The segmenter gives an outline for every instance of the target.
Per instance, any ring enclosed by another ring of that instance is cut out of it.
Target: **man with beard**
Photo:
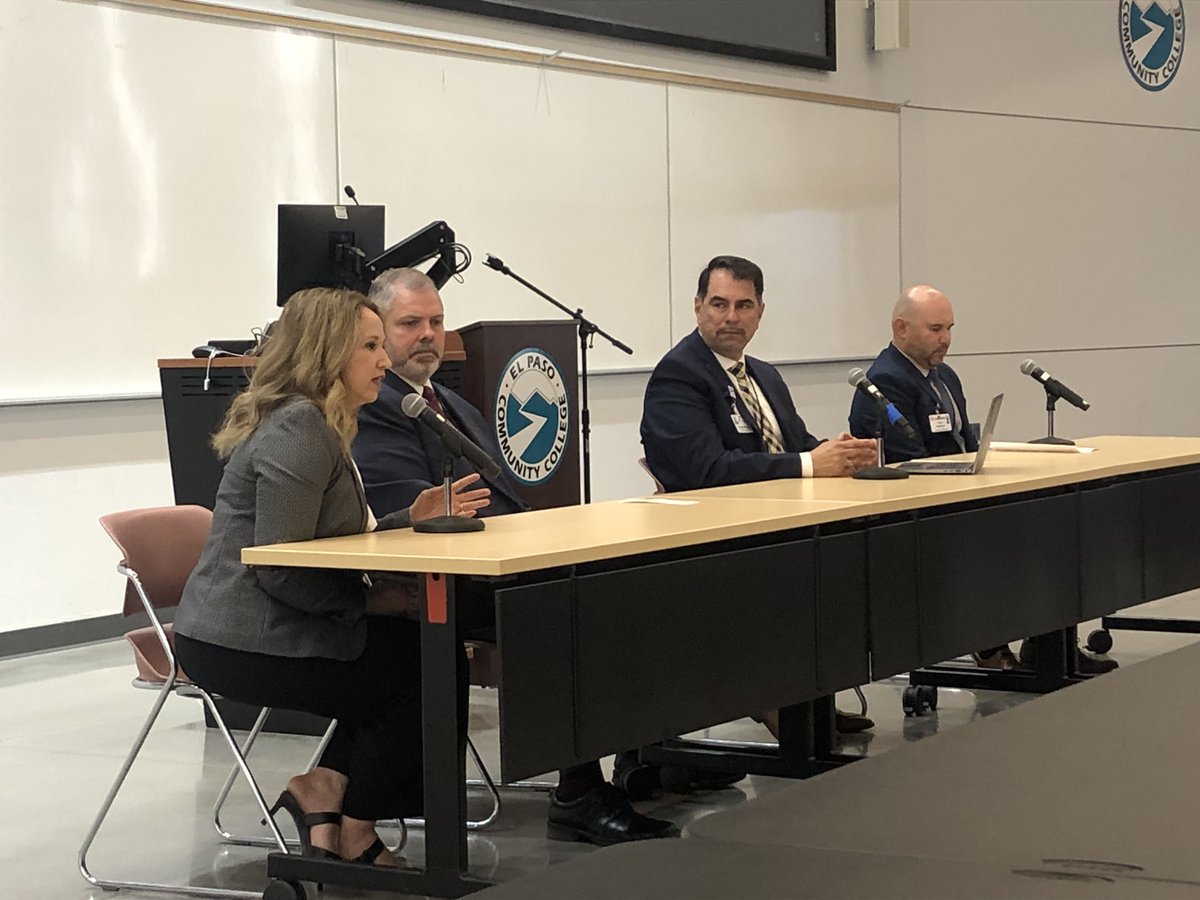
[[[970,425],[964,391],[958,374],[945,361],[950,348],[955,321],[954,310],[947,296],[933,286],[921,284],[908,289],[897,299],[891,314],[892,340],[871,365],[867,376],[915,429],[916,437],[907,437],[896,428],[882,428],[885,459],[890,463],[933,456],[976,452],[979,444],[974,428]],[[970,654],[981,669],[1009,670],[1035,666],[1034,645],[1025,640],[1016,656],[1006,643]],[[871,437],[882,429],[876,404],[861,391],[855,391],[849,417],[851,432],[860,437]],[[1116,661],[1076,647],[1076,670],[1087,675],[1101,674],[1117,667]]]
[[[408,394],[417,393],[494,458],[500,458],[499,442],[481,414],[458,394],[430,380],[442,361],[445,339],[443,305],[435,284],[420,270],[402,268],[385,271],[372,284],[369,295],[383,318],[385,347],[391,362],[376,402],[360,409],[359,430],[351,450],[362,476],[368,502],[377,517],[409,506],[420,491],[442,482],[443,449],[436,435],[402,412],[401,401]],[[605,781],[598,760],[559,771],[559,782],[551,797],[547,820],[548,835],[555,839],[584,841],[602,845],[638,840],[679,836],[673,823],[648,817],[633,809],[624,791]],[[479,511],[480,516],[501,515],[528,509],[504,471],[496,479],[483,478],[491,492],[491,505]],[[459,617],[476,618],[490,609],[490,589],[486,583],[463,579],[458,583]],[[455,480],[476,470],[462,458],[454,463]]]

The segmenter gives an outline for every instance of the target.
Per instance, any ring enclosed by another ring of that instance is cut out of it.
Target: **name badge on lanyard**
[[[737,397],[734,387],[731,385],[727,388],[729,395],[731,411],[730,415],[732,424],[737,432],[743,434],[749,434],[753,433],[753,429],[745,420],[741,415],[737,405]]]
[[[953,428],[950,414],[946,413],[935,413],[928,416],[931,433],[947,433],[952,432]]]

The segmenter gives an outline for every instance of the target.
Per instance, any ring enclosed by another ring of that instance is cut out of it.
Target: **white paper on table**
[[[1074,453],[1089,453],[1094,452],[1096,448],[1076,445],[1041,444],[1022,442],[992,441],[989,449],[1003,451],[1039,452]]]

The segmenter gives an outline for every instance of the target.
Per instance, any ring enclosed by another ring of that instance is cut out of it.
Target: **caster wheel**
[[[268,884],[263,893],[263,900],[307,900],[307,893],[303,885],[297,882],[288,881],[272,880]]]
[[[1113,645],[1113,640],[1110,632],[1106,630],[1101,629],[1093,631],[1088,635],[1086,643],[1086,648],[1094,653],[1105,654],[1111,650]]]
[[[925,703],[920,694],[920,687],[910,685],[904,689],[902,697],[902,704],[906,717],[914,717],[922,715],[925,710]]]
[[[929,711],[936,711],[938,707],[938,691],[936,685],[917,685],[918,696]]]

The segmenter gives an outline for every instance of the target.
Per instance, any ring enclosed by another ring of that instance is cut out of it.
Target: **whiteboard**
[[[904,274],[907,281],[929,281],[944,289],[956,306],[955,353],[999,352],[1172,345],[1200,340],[1200,307],[1193,299],[1200,280],[1200,253],[1196,252],[1197,213],[1200,208],[1200,180],[1195,177],[1200,144],[1199,132],[965,113],[906,109],[901,114],[903,154]]]
[[[449,326],[458,326],[482,319],[557,319],[565,315],[515,281],[482,265],[488,252],[571,309],[582,308],[588,317],[636,351],[631,358],[598,338],[588,367],[652,367],[669,345],[665,85],[433,54],[368,43],[338,42],[338,91],[343,173],[361,197],[386,204],[388,241],[397,241],[433,219],[445,219],[476,257],[461,286],[450,281],[442,291]]]
[[[689,329],[696,272],[716,252],[741,252],[766,269],[768,317],[754,344],[755,355],[784,360],[871,355],[885,338],[879,313],[899,288],[897,115],[446,53],[237,21],[62,0],[7,0],[0,4],[0,76],[22,89],[1,91],[0,319],[7,342],[0,360],[0,403],[156,394],[158,358],[180,356],[210,338],[240,338],[278,312],[274,304],[277,203],[339,203],[341,184],[353,184],[363,202],[387,206],[387,240],[396,241],[435,219],[445,219],[476,256],[461,285],[452,281],[443,291],[451,327],[477,320],[557,318],[563,315],[520,285],[481,264],[486,252],[635,348],[629,357],[598,339],[588,364],[594,372],[650,368]]]
[[[717,254],[735,254],[754,260],[764,271],[764,319],[749,351],[754,356],[779,361],[873,357],[889,338],[888,314],[899,292],[899,123],[896,114],[793,100],[673,86],[670,90],[671,230],[674,295],[673,330],[678,338],[695,327],[693,304],[699,271]]]
[[[331,40],[303,33],[76,3],[35,1],[0,4],[0,122],[0,158],[5,162],[0,194],[0,314],[7,351],[0,355],[0,400],[157,392],[157,357],[185,355],[209,338],[246,337],[273,312],[276,203],[327,201],[336,183]]]

